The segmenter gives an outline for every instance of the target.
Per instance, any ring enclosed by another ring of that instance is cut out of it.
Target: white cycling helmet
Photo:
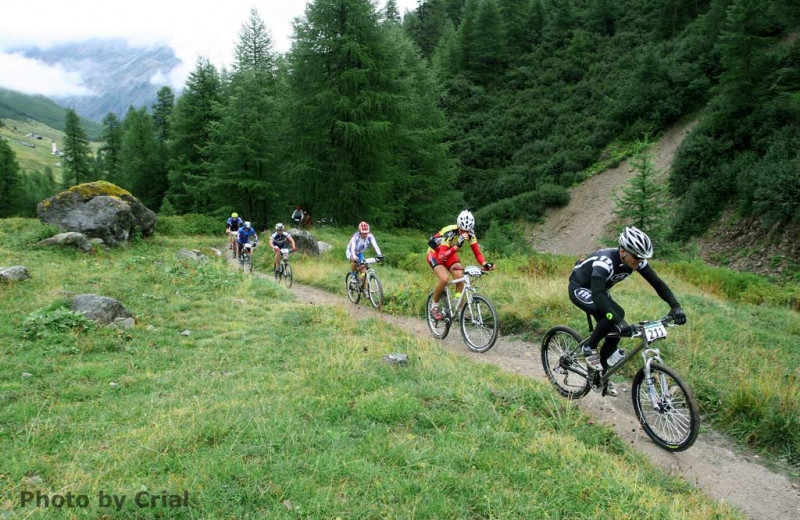
[[[457,224],[459,228],[468,231],[472,231],[474,227],[475,221],[473,214],[469,210],[464,210],[457,216]]]
[[[275,227],[275,230],[278,231],[283,231],[285,228],[283,223],[277,223]]]
[[[631,226],[625,228],[619,237],[619,245],[627,251],[641,259],[650,259],[653,255],[653,247],[650,238],[642,231],[635,227]]]
[[[245,222],[244,223],[244,227],[249,229],[251,225],[252,224],[248,221],[247,221]]]

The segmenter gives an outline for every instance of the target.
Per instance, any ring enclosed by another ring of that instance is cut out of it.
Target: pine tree
[[[128,111],[123,125],[124,129],[121,150],[121,187],[129,190],[147,206],[151,208],[159,208],[166,187],[164,178],[157,175],[159,160],[157,144],[152,117],[144,107],[137,110],[132,107]]]
[[[269,210],[274,208],[278,190],[275,185],[279,171],[276,163],[277,149],[282,144],[281,129],[281,118],[277,107],[276,92],[277,87],[275,74],[276,60],[269,35],[257,12],[254,8],[247,23],[241,30],[236,62],[227,87],[227,95],[219,124],[214,127],[214,153],[218,165],[209,176],[207,188],[212,194],[216,194],[218,203],[247,215],[251,221],[266,222]]]
[[[199,58],[194,71],[190,74],[183,92],[177,103],[170,119],[170,141],[169,186],[167,194],[177,213],[198,212],[210,211],[216,205],[204,190],[214,158],[211,154],[212,134],[214,125],[218,123],[221,98],[221,83],[215,67],[205,58]]]
[[[23,209],[21,206],[23,193],[22,190],[22,177],[15,153],[4,139],[0,138],[0,219],[14,215],[23,213]]]
[[[272,71],[275,67],[275,55],[272,50],[272,41],[268,29],[255,8],[251,8],[249,19],[240,29],[238,41],[235,50],[235,71],[246,69]]]
[[[122,138],[122,124],[113,112],[109,112],[103,119],[103,131],[101,135],[101,141],[104,143],[99,147],[97,160],[102,177],[113,183],[118,184],[118,178],[120,174],[120,153]]]
[[[170,120],[174,107],[175,100],[173,91],[167,85],[158,90],[157,95],[157,100],[152,107],[152,113],[155,133],[158,140],[163,143],[169,139],[170,135],[169,128]]]
[[[95,180],[90,147],[86,133],[81,124],[78,116],[74,109],[67,109],[65,119],[65,132],[63,154],[63,187],[66,188]]]
[[[653,158],[651,149],[653,144],[646,135],[643,139],[636,142],[636,150],[631,159],[630,163],[636,174],[627,185],[621,188],[621,195],[615,195],[615,215],[644,231],[656,242],[665,238],[667,230],[667,186],[659,180],[661,173],[653,163]]]
[[[313,201],[315,214],[333,214],[341,222],[355,223],[364,219],[387,223],[398,218],[397,212],[388,199],[391,189],[387,168],[392,141],[396,136],[395,122],[398,116],[396,56],[389,55],[384,34],[380,28],[377,14],[370,0],[317,0],[307,5],[305,18],[296,23],[295,45],[290,56],[292,73],[291,82],[294,99],[292,121],[300,156],[295,169],[295,181],[306,200]]]

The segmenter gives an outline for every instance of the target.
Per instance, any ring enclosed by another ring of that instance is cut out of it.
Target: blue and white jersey
[[[248,228],[242,227],[238,230],[237,237],[237,242],[240,244],[244,244],[248,242],[252,236],[253,239],[253,243],[257,244],[258,240],[258,236],[253,227]]]

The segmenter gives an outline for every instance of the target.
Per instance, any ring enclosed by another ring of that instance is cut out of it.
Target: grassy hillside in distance
[[[0,137],[7,141],[14,152],[23,174],[33,170],[43,171],[48,165],[53,171],[56,179],[60,179],[61,168],[59,164],[63,161],[61,157],[52,155],[52,141],[55,141],[59,149],[63,148],[64,138],[64,132],[51,127],[43,123],[33,120],[18,121],[4,118],[0,127]],[[94,154],[97,150],[100,143],[92,142],[90,146]],[[38,140],[34,137],[24,137],[29,134],[43,137]],[[20,143],[34,145],[34,147],[27,146]]]
[[[0,335],[9,339],[0,344],[0,424],[6,425],[0,443],[4,459],[0,516],[64,518],[143,518],[133,499],[137,493],[188,495],[188,507],[169,508],[158,502],[144,513],[153,518],[555,518],[742,519],[728,504],[711,500],[689,484],[658,469],[619,440],[610,428],[595,426],[579,408],[559,397],[544,384],[448,353],[430,338],[412,336],[380,320],[354,320],[340,307],[300,305],[286,289],[265,278],[241,275],[210,250],[224,242],[223,236],[199,236],[178,232],[87,255],[70,251],[29,247],[46,232],[37,221],[7,218],[0,227],[0,265],[28,265],[32,280],[7,286],[0,302]],[[116,298],[137,316],[137,326],[129,330],[65,327],[64,295],[90,292]],[[19,503],[22,492],[90,496],[87,507],[39,508]],[[175,255],[182,247],[208,252],[209,261],[198,264],[182,262]],[[98,507],[99,492],[128,497],[116,512]],[[410,361],[407,366],[388,366],[380,358],[392,352],[408,352]],[[345,267],[338,257],[328,263],[340,273]],[[309,271],[313,265],[300,262],[297,271]]]
[[[0,87],[0,119],[11,119],[19,121],[34,120],[56,129],[64,131],[65,117],[66,109],[44,96],[38,95],[30,95],[6,89]],[[81,117],[81,123],[90,140],[97,141],[102,131],[102,123]]]

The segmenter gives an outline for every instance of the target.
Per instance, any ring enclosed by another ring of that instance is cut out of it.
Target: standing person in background
[[[471,212],[464,210],[458,215],[456,225],[446,226],[430,237],[428,251],[426,259],[438,279],[433,292],[433,304],[430,312],[433,319],[440,321],[443,317],[439,309],[439,301],[442,293],[449,280],[448,273],[451,273],[454,279],[463,277],[463,268],[457,253],[465,244],[469,244],[477,261],[481,264],[484,270],[493,270],[495,265],[486,261],[480,249],[474,230],[475,219]],[[456,286],[456,298],[460,297],[464,284],[459,282]]]
[[[305,217],[305,213],[299,204],[293,212],[291,216],[292,221],[294,221],[296,226],[300,228],[303,221]]]

